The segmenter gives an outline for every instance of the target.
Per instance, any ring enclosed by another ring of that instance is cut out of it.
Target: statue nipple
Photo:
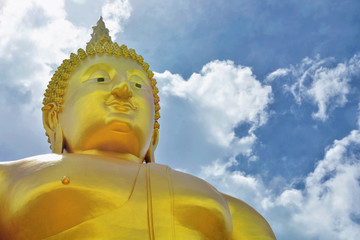
[[[63,176],[62,181],[61,179],[62,184],[67,185],[70,183],[70,178],[66,176]]]

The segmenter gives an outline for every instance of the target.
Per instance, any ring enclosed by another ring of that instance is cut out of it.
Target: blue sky
[[[0,133],[1,162],[50,152],[43,129],[40,109],[44,90],[53,72],[61,62],[90,39],[91,28],[102,14],[114,41],[126,44],[144,56],[158,80],[161,102],[160,141],[156,154],[156,161],[203,178],[219,189],[246,201],[266,217],[279,239],[356,239],[360,234],[360,120],[359,110],[360,64],[360,2],[355,0],[261,0],[221,1],[209,0],[175,1],[111,0],[93,1],[88,0],[38,1],[5,0],[0,2]]]

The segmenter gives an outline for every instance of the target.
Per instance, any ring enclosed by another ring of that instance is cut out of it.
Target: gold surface
[[[275,239],[273,232],[264,218],[244,202],[219,192],[207,182],[193,176],[173,170],[166,166],[154,163],[154,152],[158,139],[157,113],[159,109],[157,94],[152,76],[138,57],[101,53],[102,49],[108,49],[105,45],[111,41],[107,30],[100,19],[90,42],[98,54],[94,53],[81,60],[74,69],[64,75],[67,80],[61,79],[52,85],[44,101],[43,114],[44,125],[52,147],[53,154],[42,155],[16,161],[0,163],[0,239],[139,239],[222,239]]]

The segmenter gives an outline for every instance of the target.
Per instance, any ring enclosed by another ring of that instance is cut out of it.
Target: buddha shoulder
[[[127,172],[132,169],[138,172],[139,164],[107,157],[99,157],[95,155],[79,154],[44,154],[14,161],[4,162],[0,162],[0,179],[6,181],[10,184],[10,182],[19,181],[32,176],[39,178],[39,174],[46,179],[50,177],[50,173],[55,177],[59,178],[59,174],[64,174],[61,177],[67,174],[77,176],[86,174],[87,176],[106,173],[110,174],[114,172],[119,176],[119,172]],[[125,170],[120,170],[125,168]],[[49,173],[49,176],[46,174]]]
[[[17,178],[20,178],[32,173],[36,171],[36,169],[42,169],[60,162],[62,158],[62,156],[57,154],[43,154],[45,155],[40,155],[22,159],[11,161],[0,162],[0,178],[8,178],[11,176],[18,175]],[[9,179],[4,179],[7,180]]]
[[[41,155],[23,159],[12,161],[0,162],[0,195],[11,187],[13,184],[29,175],[30,175],[42,169],[54,164],[54,162],[59,161],[59,155],[53,154],[47,154],[45,155]]]
[[[276,239],[276,238],[270,226],[263,216],[250,206],[246,203],[238,199],[225,194],[222,194],[226,200],[231,214],[233,227],[233,239],[251,239],[272,240]]]

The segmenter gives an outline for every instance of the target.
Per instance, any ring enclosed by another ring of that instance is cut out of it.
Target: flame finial
[[[100,42],[102,44],[106,42],[113,43],[109,34],[109,30],[107,29],[103,20],[102,16],[101,16],[97,23],[97,25],[92,27],[93,29],[93,33],[91,34],[91,38],[90,42],[87,43],[93,45],[94,45],[98,42]]]

